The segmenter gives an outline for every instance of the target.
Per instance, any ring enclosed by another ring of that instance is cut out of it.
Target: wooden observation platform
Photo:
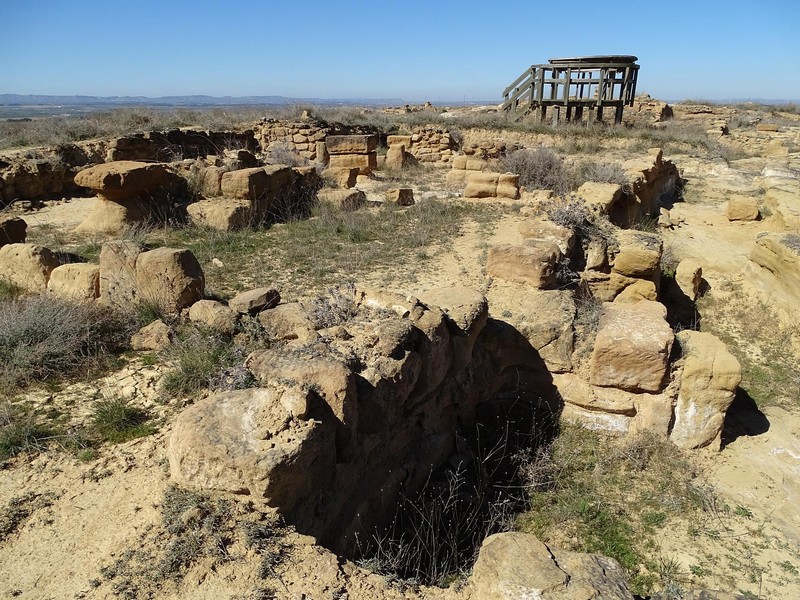
[[[604,108],[614,109],[615,123],[619,125],[622,121],[624,106],[632,106],[635,95],[639,67],[636,56],[594,56],[550,59],[547,64],[533,65],[504,90],[502,109],[510,120],[518,120],[538,110],[539,121],[546,121],[548,109],[551,109],[553,123],[557,124],[562,115],[568,121],[582,121],[585,114],[591,122],[593,110],[595,120],[602,121]]]

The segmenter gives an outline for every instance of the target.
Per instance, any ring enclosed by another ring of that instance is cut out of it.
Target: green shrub
[[[119,443],[151,434],[155,431],[154,427],[148,423],[148,415],[145,410],[131,405],[127,400],[120,398],[110,398],[99,401],[95,406],[92,420],[94,428],[99,435],[106,441],[113,443]]]

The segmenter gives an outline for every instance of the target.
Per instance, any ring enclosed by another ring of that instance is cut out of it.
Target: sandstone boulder
[[[187,212],[191,220],[195,225],[208,227],[222,231],[237,231],[253,225],[253,214],[248,200],[237,199],[218,198],[197,201],[187,206]]]
[[[485,326],[488,318],[488,305],[486,297],[478,291],[471,288],[456,286],[428,290],[420,294],[420,300],[427,305],[439,307],[446,315],[450,331],[453,349],[452,369],[457,372],[470,363],[474,346],[479,335]]]
[[[748,270],[755,275],[756,280],[767,293],[782,306],[793,307],[800,305],[800,233],[762,233],[756,236],[756,243],[751,252]]]
[[[200,300],[192,304],[189,310],[189,320],[195,323],[201,324],[209,328],[224,334],[232,334],[236,329],[239,313],[222,303],[214,300]]]
[[[613,302],[624,303],[632,303],[644,300],[654,301],[658,300],[658,295],[655,283],[652,281],[640,279],[635,279],[633,283],[627,286],[614,298]]]
[[[297,356],[274,350],[254,351],[247,359],[245,365],[259,382],[264,385],[280,381],[296,382],[299,387],[311,390],[322,399],[342,426],[352,430],[356,427],[357,419],[356,382],[352,372],[342,363],[332,358]]]
[[[537,239],[550,241],[555,243],[564,256],[568,256],[574,247],[575,239],[575,234],[573,230],[544,219],[526,219],[520,223],[518,229],[523,238],[528,239]]]
[[[393,145],[389,147],[386,155],[385,164],[386,169],[401,170],[412,164],[413,156],[406,151],[406,146],[402,145]]]
[[[356,154],[334,155],[330,155],[329,166],[332,168],[358,168],[360,175],[367,175],[377,168],[377,155],[374,151],[367,154]]]
[[[675,274],[675,283],[683,296],[691,302],[695,302],[700,295],[702,282],[702,267],[697,261],[690,259],[684,259],[678,264]]]
[[[519,199],[519,175],[510,173],[476,172],[470,172],[466,179],[466,186],[464,190],[464,198],[494,198]]]
[[[76,227],[75,231],[80,233],[119,234],[130,228],[147,223],[152,219],[152,209],[149,203],[140,197],[122,198],[112,201],[101,198],[97,199],[91,211],[83,221]]]
[[[93,166],[79,172],[75,176],[75,183],[79,186],[89,188],[102,198],[113,201],[117,201],[158,194],[164,188],[175,184],[176,177],[164,165],[156,163],[146,163],[134,161],[114,161]]]
[[[517,532],[506,532],[489,536],[482,544],[470,580],[470,584],[476,598],[483,600],[538,599],[543,600],[556,600],[601,598],[608,600],[633,600],[633,596],[627,587],[625,570],[613,559],[597,555],[555,551],[541,542],[534,535]]]
[[[750,221],[757,220],[760,215],[758,203],[756,198],[744,196],[732,198],[728,201],[726,209],[726,216],[729,221]]]
[[[623,189],[620,184],[595,182],[587,182],[580,186],[576,193],[577,196],[585,201],[586,205],[594,212],[606,215],[610,214],[614,206],[623,197]]]
[[[137,297],[138,291],[138,286],[136,278],[136,258],[144,251],[143,247],[132,241],[116,240],[102,244],[99,260],[100,278],[100,301],[104,304],[120,308],[131,306]]]
[[[376,151],[378,139],[376,135],[330,135],[326,137],[325,141],[328,152],[331,156],[340,155],[368,154]]]
[[[243,169],[224,173],[221,178],[221,191],[224,196],[235,199],[248,200],[253,201],[264,197],[269,190],[269,178],[266,171],[262,168],[254,167],[256,168]]]
[[[190,306],[202,298],[204,291],[204,274],[197,260],[188,249],[159,248],[154,250],[143,252],[136,257],[135,269],[136,269],[137,302],[151,302],[170,313],[174,314]]]
[[[680,345],[683,365],[673,427],[669,438],[679,447],[691,449],[713,445],[719,450],[721,432],[726,414],[742,378],[740,363],[727,349],[724,343],[710,333],[686,330],[679,332],[676,339]]]
[[[75,301],[91,301],[97,299],[100,294],[100,269],[98,265],[87,263],[71,263],[56,267],[51,273],[47,286],[49,292],[58,297]]]
[[[138,351],[158,351],[167,347],[172,341],[174,334],[170,327],[160,320],[156,320],[137,331],[131,338],[131,349]]]
[[[499,304],[502,296],[503,306],[514,306],[512,313],[507,319],[530,343],[538,352],[550,372],[566,372],[572,369],[572,355],[574,347],[574,323],[576,308],[572,293],[565,290],[554,290],[542,291],[531,289],[526,286],[515,286],[512,290],[509,285],[505,288],[492,289],[492,304]]]
[[[17,286],[26,291],[34,293],[41,293],[45,291],[52,272],[60,263],[56,255],[48,249],[34,244],[20,243],[12,243],[0,247],[0,279]]]
[[[358,168],[329,168],[322,173],[323,179],[332,182],[336,187],[340,188],[349,189],[355,187],[359,170]]]
[[[229,301],[228,305],[232,309],[242,314],[254,314],[266,309],[276,306],[280,301],[280,295],[278,291],[272,288],[264,287],[240,293]]]
[[[543,240],[530,240],[524,245],[500,245],[491,247],[488,252],[487,273],[492,277],[512,282],[525,284],[540,288],[550,287],[555,281],[555,268],[562,255],[557,245],[551,242]]]
[[[590,383],[604,387],[615,387],[625,390],[655,392],[660,390],[664,381],[674,337],[672,330],[666,320],[666,309],[661,303],[644,300],[631,304],[605,303],[602,309],[590,365]]]
[[[278,305],[267,310],[261,311],[258,315],[258,319],[267,334],[271,339],[282,340],[298,340],[302,342],[307,342],[316,340],[318,336],[313,323],[300,303],[288,303]]]
[[[8,244],[25,243],[27,224],[23,219],[16,217],[0,217],[0,248]]]
[[[617,230],[614,235],[620,247],[613,260],[612,271],[627,277],[650,279],[656,276],[659,272],[661,258],[663,246],[660,236],[635,230]]]
[[[171,478],[177,485],[251,495],[289,512],[306,497],[314,498],[333,476],[336,456],[333,433],[329,424],[311,417],[314,409],[310,391],[296,387],[274,386],[213,394],[188,408],[178,416],[169,438],[167,448]]]

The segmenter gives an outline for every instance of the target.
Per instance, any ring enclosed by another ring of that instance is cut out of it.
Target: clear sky
[[[497,1],[375,0],[371,1],[187,0],[0,0],[0,93],[71,95],[274,95],[329,98],[401,98],[407,101],[499,100],[503,89],[530,65],[553,57],[604,54],[634,54],[641,66],[638,90],[663,99],[800,99],[800,0],[687,0]]]

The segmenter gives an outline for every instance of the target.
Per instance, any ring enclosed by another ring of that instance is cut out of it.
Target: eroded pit
[[[316,329],[313,322],[293,325],[308,334],[302,341],[252,352],[246,364],[262,387],[215,394],[186,409],[177,420],[167,447],[172,477],[177,485],[244,495],[279,512],[286,521],[342,556],[372,560],[376,566],[427,582],[436,582],[466,564],[486,535],[498,530],[524,505],[524,494],[515,481],[517,457],[547,439],[560,412],[558,397],[545,364],[530,342],[510,324],[489,317],[487,301],[481,293],[461,287],[426,292],[420,299],[375,291],[355,291],[335,300],[348,305],[321,307],[347,317],[331,327]]]

